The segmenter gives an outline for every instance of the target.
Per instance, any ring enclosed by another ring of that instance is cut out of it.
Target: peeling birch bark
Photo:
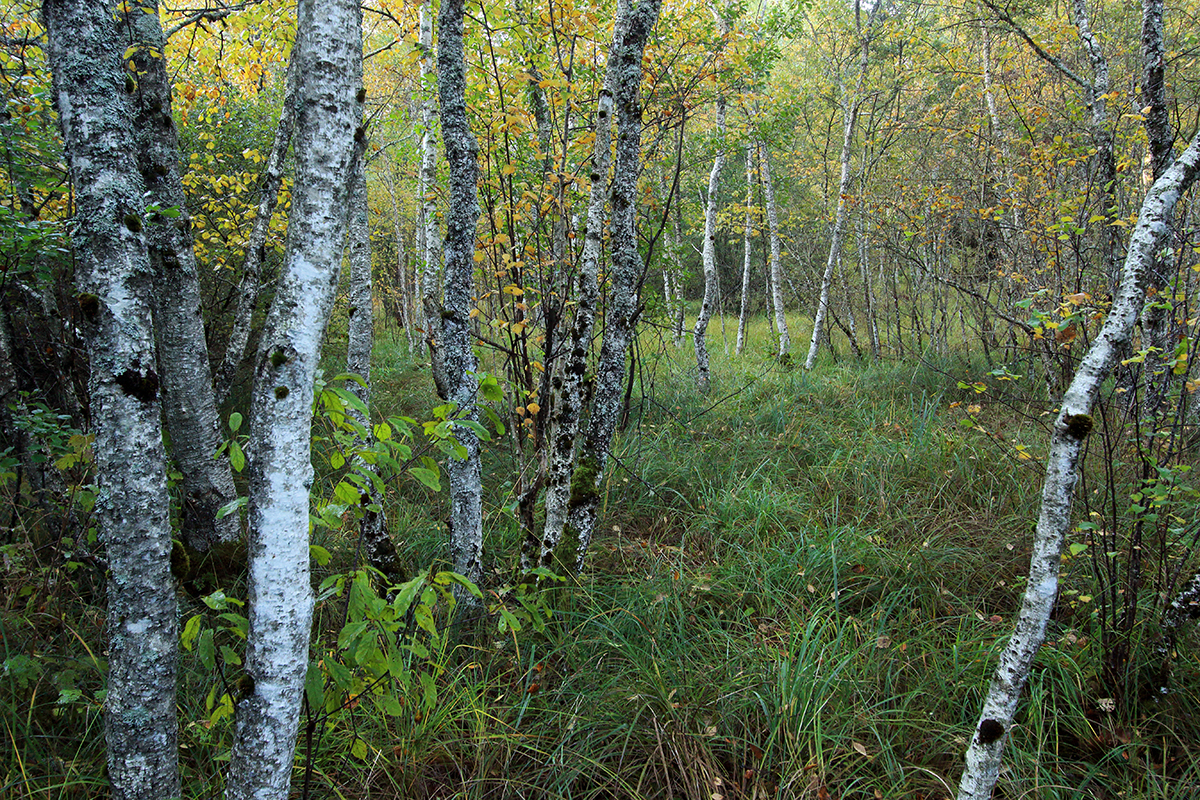
[[[540,566],[550,566],[562,538],[572,497],[572,472],[575,467],[577,447],[596,312],[600,300],[599,267],[606,216],[605,209],[608,198],[614,96],[620,50],[628,25],[630,0],[619,0],[614,25],[613,40],[607,60],[605,78],[597,101],[590,179],[590,190],[575,310],[564,364],[551,381],[545,508],[545,517],[541,542],[525,541],[522,553],[523,569],[532,566],[535,551]]]
[[[261,271],[271,219],[277,204],[283,178],[284,162],[295,127],[299,100],[298,69],[295,63],[295,53],[299,52],[301,32],[299,28],[286,74],[284,98],[271,149],[266,160],[260,183],[260,197],[246,247],[242,275],[238,291],[238,303],[223,356],[214,378],[218,405],[224,404],[232,393],[234,376],[243,362],[261,287]]]
[[[182,185],[177,132],[172,114],[172,85],[167,71],[164,39],[156,0],[141,0],[140,5],[125,14],[122,29],[130,34],[128,44],[138,49],[130,56],[137,66],[137,86],[134,98],[139,167],[146,186],[146,199],[160,208],[179,210],[175,218],[154,214],[147,218],[145,232],[151,266],[155,274],[155,290],[151,293],[164,417],[170,434],[171,454],[182,475],[183,500],[181,534],[184,545],[201,553],[216,544],[234,542],[242,537],[239,515],[217,516],[221,507],[237,498],[229,460],[213,458],[222,440],[207,350],[190,220]]]
[[[455,404],[460,418],[477,419],[478,362],[473,349],[475,341],[470,312],[474,305],[474,254],[476,242],[476,226],[480,211],[477,198],[478,146],[467,119],[464,38],[464,0],[443,0],[438,19],[437,71],[444,152],[450,175],[450,188],[443,253],[442,297],[439,304],[434,294],[426,293],[427,334],[431,355],[433,375],[440,397]],[[476,434],[462,425],[454,429],[458,443],[466,450],[466,458],[449,460],[446,467],[451,503],[451,551],[454,570],[478,585],[482,577],[482,524],[480,446]],[[456,586],[456,595],[462,604],[473,606],[479,601]]]
[[[285,800],[290,786],[304,677],[307,669],[313,599],[309,568],[309,491],[312,479],[310,444],[314,378],[325,327],[332,308],[346,236],[347,182],[362,99],[353,76],[362,54],[358,3],[345,0],[301,0],[298,10],[299,45],[294,54],[299,83],[296,130],[296,178],[288,230],[286,266],[267,317],[257,359],[248,453],[250,510],[249,567],[249,633],[245,666],[253,688],[237,703],[236,726],[225,797],[232,799]]]
[[[966,767],[960,783],[958,800],[988,800],[999,775],[1001,757],[1018,703],[1037,652],[1043,642],[1050,615],[1057,593],[1062,546],[1071,524],[1071,511],[1081,447],[1093,424],[1090,415],[1101,386],[1128,344],[1144,300],[1148,273],[1169,226],[1177,200],[1195,181],[1200,163],[1200,134],[1186,151],[1154,184],[1143,201],[1137,225],[1132,235],[1118,291],[1109,314],[1063,396],[1060,411],[1054,425],[1027,586],[1014,633],[1003,652],[965,758]]]
[[[128,89],[133,78],[122,69],[122,46],[108,4],[63,0],[45,0],[42,9],[55,98],[76,199],[75,232],[77,295],[88,336],[91,405],[98,490],[95,511],[109,566],[107,624],[108,675],[105,714],[108,772],[114,799],[151,800],[180,796],[175,699],[177,640],[175,585],[170,572],[171,530],[150,306],[153,276],[143,237],[144,189],[129,143],[134,137]]]
[[[611,240],[612,254],[611,287],[589,424],[579,461],[573,473],[568,515],[569,539],[577,544],[574,566],[576,574],[582,569],[595,524],[600,489],[611,444],[622,410],[622,386],[627,349],[631,340],[637,288],[644,270],[636,236],[636,198],[640,159],[642,112],[640,97],[642,62],[646,42],[657,21],[662,0],[639,0],[630,4],[628,25],[616,54],[614,104],[617,117],[616,155],[613,174]]]

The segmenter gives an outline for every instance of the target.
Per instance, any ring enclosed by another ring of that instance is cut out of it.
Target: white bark
[[[859,30],[860,50],[858,68],[853,91],[842,102],[844,120],[842,146],[839,159],[840,173],[835,215],[828,258],[822,281],[810,344],[804,367],[810,371],[814,366],[828,311],[832,281],[835,268],[839,262],[846,224],[846,198],[849,191],[851,180],[850,168],[853,142],[862,99],[862,89],[868,65],[870,43],[876,14],[881,4],[876,2],[871,8],[865,31]]]
[[[151,800],[179,796],[175,694],[177,647],[175,584],[170,574],[171,530],[149,301],[153,278],[142,230],[144,187],[132,155],[133,129],[119,38],[109,5],[68,0],[46,0],[42,7],[55,97],[77,203],[74,236],[78,298],[88,334],[92,423],[98,488],[96,515],[109,566],[107,633],[108,672],[105,717],[109,777],[114,797]]]
[[[1186,151],[1153,185],[1143,203],[1136,228],[1132,234],[1120,284],[1110,313],[1062,398],[1061,409],[1055,422],[1026,590],[1014,632],[1001,657],[966,757],[966,768],[959,787],[958,800],[988,800],[998,777],[1002,752],[1018,702],[1028,678],[1035,655],[1044,640],[1049,617],[1057,595],[1062,546],[1071,524],[1071,511],[1081,447],[1092,426],[1091,412],[1102,382],[1109,376],[1123,349],[1127,347],[1144,300],[1148,271],[1166,232],[1178,198],[1194,182],[1200,162],[1200,134]]]
[[[420,87],[420,118],[421,130],[418,184],[419,207],[416,236],[417,240],[417,261],[414,290],[419,297],[426,298],[437,295],[440,260],[439,248],[440,236],[437,218],[436,188],[437,182],[437,140],[436,80],[434,62],[432,0],[422,0],[419,11]],[[425,318],[425,303],[415,303],[420,328],[428,334],[431,322]]]
[[[139,167],[146,184],[146,199],[161,208],[177,208],[178,217],[149,216],[145,230],[151,265],[156,277],[152,300],[164,416],[170,435],[172,457],[182,473],[182,541],[190,549],[204,551],[217,542],[234,542],[242,536],[238,515],[217,516],[220,508],[237,497],[228,460],[214,458],[222,438],[207,351],[190,220],[182,184],[177,133],[172,115],[172,86],[166,69],[165,42],[155,0],[145,0],[125,17],[122,27],[136,50],[131,56],[139,71],[134,98]]]
[[[775,193],[770,170],[769,153],[765,142],[759,142],[759,159],[761,167],[764,197],[768,221],[770,264],[769,269],[772,299],[775,317],[775,325],[779,338],[777,355],[782,358],[790,353],[791,345],[786,315],[781,256],[781,242]]]
[[[749,297],[752,251],[752,214],[754,177],[753,170],[753,146],[747,145],[745,153],[746,161],[746,181],[747,187],[745,217],[744,222],[744,254],[738,328],[735,349],[736,354],[742,354],[745,346],[747,320],[749,312]]]
[[[310,436],[314,378],[325,326],[333,304],[346,235],[347,184],[361,99],[353,72],[362,55],[358,3],[345,0],[301,0],[298,10],[299,47],[294,55],[300,85],[296,132],[296,178],[288,230],[286,266],[276,290],[259,349],[252,406],[249,457],[250,530],[249,549],[249,636],[245,665],[253,688],[238,703],[226,798],[285,799],[289,792],[302,689],[307,666],[313,601],[309,572],[309,490],[312,479]]]
[[[568,524],[572,538],[577,544],[574,568],[577,573],[582,569],[595,524],[600,489],[611,443],[622,411],[622,386],[628,346],[632,337],[637,288],[644,270],[635,231],[637,180],[639,174],[642,115],[640,92],[644,48],[661,10],[661,0],[640,0],[630,6],[628,27],[622,38],[614,74],[614,102],[617,118],[616,156],[613,173],[611,240],[612,253],[611,286],[588,430],[573,478]]]
[[[709,355],[706,344],[706,337],[708,326],[719,298],[715,245],[717,214],[717,198],[725,156],[724,144],[726,103],[723,94],[716,99],[716,134],[718,138],[718,150],[710,173],[706,203],[704,235],[702,250],[702,260],[704,280],[704,293],[697,319],[693,330],[695,351],[697,362],[697,388],[702,393],[706,393],[710,385]],[[722,20],[723,30],[728,30],[728,24]]]
[[[426,293],[427,334],[431,353],[434,379],[441,397],[456,404],[458,415],[475,420],[478,363],[472,347],[475,340],[470,312],[474,305],[473,283],[476,224],[480,213],[476,190],[478,145],[468,123],[465,95],[464,0],[443,0],[438,20],[438,87],[445,156],[450,175],[450,188],[444,245],[442,295],[440,305],[432,294]],[[456,439],[466,450],[466,459],[451,459],[446,467],[451,503],[451,553],[455,570],[477,584],[482,578],[482,525],[480,448],[477,436],[466,427],[456,427]],[[460,603],[475,604],[473,596],[459,591]]]
[[[218,404],[223,404],[232,392],[234,377],[243,361],[261,288],[261,272],[267,238],[283,179],[284,163],[291,141],[298,111],[299,76],[295,62],[295,53],[299,50],[301,30],[298,33],[286,74],[284,98],[271,149],[266,160],[260,182],[260,194],[254,221],[248,236],[241,279],[238,294],[238,302],[224,352],[214,378]]]
[[[611,143],[614,99],[620,50],[628,25],[631,0],[619,0],[614,23],[613,39],[606,66],[606,76],[597,101],[590,179],[590,191],[575,309],[566,358],[551,383],[545,507],[545,519],[541,541],[538,546],[538,563],[543,566],[551,565],[567,522],[584,395],[585,382],[597,308],[600,298],[599,266],[606,218],[605,209],[609,195],[609,176],[612,157]],[[532,567],[533,547],[528,545],[522,552],[523,568]]]

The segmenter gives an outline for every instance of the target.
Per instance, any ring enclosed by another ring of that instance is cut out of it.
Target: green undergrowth
[[[398,706],[385,708],[366,690],[303,732],[296,762],[296,792],[311,797],[372,798],[922,798],[951,798],[996,657],[1011,631],[1022,589],[1042,479],[1036,459],[1022,459],[1008,440],[963,427],[960,405],[973,399],[952,377],[979,373],[972,364],[824,363],[811,373],[781,366],[759,348],[740,359],[715,352],[713,389],[697,396],[688,349],[647,355],[601,496],[601,524],[580,580],[544,590],[540,601],[554,613],[545,629],[499,630],[493,617],[423,659],[437,698],[397,685]],[[1196,650],[1180,647],[1172,691],[1124,712],[1107,711],[1099,690],[1100,652],[1086,610],[1057,614],[1016,717],[997,798],[1174,798],[1188,796],[1200,782],[1192,747],[1200,737],[1200,680]],[[6,583],[32,582],[36,589],[3,601],[4,668],[0,688],[7,752],[2,758],[0,797],[95,797],[103,783],[102,724],[95,699],[103,652],[94,597],[71,594],[32,550],[15,549],[24,561],[6,560]],[[217,797],[229,743],[229,721],[210,726],[213,675],[185,652],[180,702],[186,797]],[[495,605],[514,579],[520,535],[504,506],[513,482],[510,457],[501,441],[486,451],[487,599]],[[412,574],[447,561],[444,498],[406,483],[387,501],[390,524]],[[429,381],[396,340],[381,347],[374,380],[378,413],[420,415],[431,403]],[[337,659],[345,606],[334,596],[318,607],[318,659]],[[354,540],[327,530],[318,543],[333,554],[318,576],[354,567]],[[992,408],[994,430],[1024,430],[1022,444],[1035,455],[1045,444],[1042,430]],[[70,663],[80,695],[62,694],[62,673]],[[1088,591],[1084,571],[1071,566],[1067,588]],[[31,651],[43,654],[37,663],[13,659]],[[186,597],[184,618],[201,606]]]

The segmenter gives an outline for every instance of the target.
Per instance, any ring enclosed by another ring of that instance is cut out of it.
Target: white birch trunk
[[[717,216],[717,198],[720,182],[720,176],[725,160],[724,142],[726,105],[724,96],[719,96],[716,101],[716,134],[718,138],[718,150],[710,173],[706,203],[704,235],[702,250],[702,260],[704,279],[704,294],[693,332],[697,367],[697,388],[702,393],[706,393],[710,386],[709,353],[705,342],[708,326],[719,298],[715,245]],[[728,30],[728,24],[723,21],[723,30]]]
[[[856,86],[855,97],[846,102],[842,145],[840,159],[840,174],[836,210],[827,262],[823,276],[810,344],[804,367],[808,371],[814,367],[820,341],[824,328],[830,300],[830,293],[835,268],[839,262],[846,222],[846,196],[849,190],[851,181],[850,164],[853,139],[859,109],[858,90]]]
[[[814,366],[828,311],[833,274],[840,257],[846,222],[846,199],[851,183],[850,165],[853,140],[862,99],[862,89],[868,65],[870,44],[875,18],[881,4],[876,2],[870,9],[865,32],[860,29],[860,53],[854,89],[850,95],[843,100],[844,119],[843,140],[840,156],[840,175],[836,210],[828,258],[822,281],[810,344],[805,363],[805,370],[811,370]],[[858,2],[854,9],[858,12]]]
[[[568,525],[577,547],[574,569],[577,574],[582,568],[595,525],[600,489],[611,444],[622,410],[622,386],[628,346],[631,341],[637,288],[644,270],[636,235],[636,199],[640,160],[642,113],[640,94],[644,48],[661,10],[661,0],[639,0],[630,6],[628,27],[622,38],[614,73],[614,102],[617,118],[616,156],[613,173],[611,239],[612,254],[611,288],[588,428],[579,463],[573,476]]]
[[[790,353],[791,343],[785,314],[786,310],[783,283],[781,252],[781,242],[775,193],[770,170],[769,153],[765,142],[759,142],[759,158],[762,174],[764,197],[768,221],[770,264],[769,269],[772,300],[775,318],[775,325],[779,338],[777,354],[781,359]]]
[[[421,54],[419,65],[420,83],[420,116],[421,130],[418,184],[419,207],[416,236],[417,240],[416,271],[414,278],[414,291],[421,298],[437,297],[440,256],[439,250],[440,236],[437,218],[436,188],[437,182],[437,139],[436,80],[434,62],[432,0],[422,0],[419,11],[419,37],[418,44]],[[415,303],[419,327],[429,336],[432,322],[425,317],[426,302]]]
[[[175,584],[170,572],[171,531],[149,295],[153,288],[153,275],[142,234],[144,187],[132,155],[133,128],[120,42],[110,6],[99,3],[47,0],[42,6],[53,85],[76,202],[75,229],[77,296],[88,336],[91,405],[97,485],[96,516],[108,563],[107,657],[108,667],[105,724],[109,778],[114,799],[151,800],[180,796],[175,695],[177,648]]]
[[[287,69],[283,102],[271,149],[266,160],[260,182],[260,194],[255,217],[247,241],[241,280],[238,292],[238,303],[223,356],[214,377],[218,406],[227,401],[232,391],[234,378],[243,361],[261,288],[261,270],[270,223],[276,207],[283,178],[284,164],[295,125],[298,111],[298,74],[293,55]],[[301,31],[297,31],[297,40],[293,44],[293,54],[298,52]]]
[[[327,319],[332,308],[345,241],[347,188],[361,101],[354,73],[362,55],[358,3],[345,0],[300,0],[297,23],[299,45],[294,55],[299,82],[296,130],[296,176],[287,241],[287,257],[266,322],[257,358],[249,453],[250,538],[249,543],[249,634],[245,665],[253,687],[237,704],[236,727],[225,797],[232,799],[285,800],[290,786],[303,683],[307,668],[313,600],[309,569],[309,491],[312,479],[310,436],[315,372]]]
[[[1063,542],[1071,524],[1071,511],[1081,447],[1092,426],[1091,412],[1101,385],[1128,344],[1144,300],[1148,271],[1166,232],[1178,198],[1194,182],[1200,162],[1200,134],[1186,151],[1153,185],[1143,203],[1136,228],[1131,237],[1120,286],[1107,319],[1064,394],[1054,427],[1025,595],[1013,635],[1003,653],[966,755],[966,767],[959,789],[958,800],[988,800],[998,777],[1002,752],[1017,707],[1036,654],[1044,640],[1049,617],[1058,592],[1058,580]]]
[[[745,345],[747,320],[749,312],[749,297],[752,251],[752,215],[754,175],[753,170],[753,146],[747,145],[745,153],[746,161],[746,178],[747,188],[744,227],[744,253],[739,318],[735,350],[738,355],[742,355]]]
[[[434,380],[443,399],[455,403],[458,415],[475,420],[478,364],[473,348],[475,340],[470,312],[474,305],[473,283],[476,224],[480,213],[476,194],[478,145],[467,120],[464,39],[464,0],[443,0],[439,14],[437,55],[439,100],[445,156],[450,175],[450,189],[444,245],[442,295],[440,305],[431,294],[426,294],[426,314]],[[455,571],[478,584],[482,577],[482,524],[480,446],[477,436],[465,426],[456,427],[457,441],[467,450],[465,459],[450,459],[446,467],[451,503],[451,553]],[[477,602],[471,595],[455,589],[460,602],[471,606]]]
[[[162,208],[178,208],[178,217],[150,216],[145,229],[151,266],[155,273],[155,290],[151,293],[164,417],[170,434],[171,454],[182,475],[182,541],[188,548],[202,552],[218,542],[230,543],[241,538],[240,519],[236,514],[218,518],[219,508],[237,498],[229,460],[213,458],[222,440],[205,337],[191,227],[182,185],[177,133],[172,114],[172,86],[166,68],[165,43],[156,0],[146,0],[125,16],[122,28],[129,36],[128,44],[138,49],[130,55],[138,70],[137,90],[134,98],[139,167],[146,184],[146,199]]]
[[[572,471],[576,466],[576,454],[585,390],[585,382],[597,308],[600,298],[599,266],[606,218],[605,209],[609,195],[609,176],[612,157],[611,141],[614,103],[619,56],[629,22],[630,0],[619,0],[604,82],[598,96],[590,175],[590,191],[574,316],[564,364],[551,382],[545,509],[545,519],[541,540],[536,549],[540,566],[550,566],[562,538],[572,497]],[[534,545],[528,542],[522,553],[523,568],[533,566]]]

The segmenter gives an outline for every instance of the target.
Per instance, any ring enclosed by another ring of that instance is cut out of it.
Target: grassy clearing
[[[689,349],[649,354],[603,495],[602,524],[581,583],[547,593],[555,616],[544,632],[488,633],[432,653],[438,699],[429,707],[401,689],[401,710],[386,713],[365,694],[302,738],[296,780],[315,797],[376,798],[938,798],[950,796],[994,660],[1015,615],[1041,483],[1039,471],[995,439],[961,427],[953,401],[970,399],[946,374],[971,375],[968,366],[824,364],[813,373],[779,368],[768,356],[761,325],[749,355],[737,359],[714,348],[714,386],[704,399],[694,393]],[[1124,715],[1105,713],[1097,697],[1099,653],[1087,613],[1062,613],[1040,657],[1011,740],[1000,796],[1012,798],[1172,798],[1188,796],[1200,780],[1190,747],[1200,736],[1200,666],[1194,649],[1180,652],[1173,692]],[[78,671],[83,700],[59,705],[51,689],[62,666],[21,683],[7,668],[0,688],[10,752],[4,759],[0,796],[43,797],[91,796],[102,781],[101,726],[87,669]],[[206,726],[213,675],[188,654],[180,698],[187,797],[215,797],[229,738],[229,720]],[[65,629],[19,621],[31,604],[53,605],[45,589],[20,602],[7,599],[3,617],[6,657],[54,647],[63,659],[98,649],[95,631],[80,622],[95,606],[77,597]],[[406,485],[391,499],[390,516],[413,571],[447,558],[440,497]],[[498,585],[511,578],[520,539],[502,510],[512,463],[501,444],[488,453],[488,558]],[[375,377],[379,409],[419,416],[433,397],[426,376],[383,339]],[[1032,453],[1044,444],[1037,429],[991,408],[989,426],[1019,436]],[[322,653],[332,658],[344,607],[334,598],[321,607]],[[322,541],[342,567],[352,564],[353,540],[328,533]],[[1067,579],[1086,592],[1087,571],[1072,564]],[[85,742],[63,736],[68,726],[90,732]]]

